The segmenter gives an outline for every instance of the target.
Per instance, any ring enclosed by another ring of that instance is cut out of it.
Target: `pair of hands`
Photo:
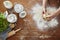
[[[44,18],[49,21],[53,19],[54,15],[45,15],[48,13],[46,9],[44,7],[43,9],[43,18]]]

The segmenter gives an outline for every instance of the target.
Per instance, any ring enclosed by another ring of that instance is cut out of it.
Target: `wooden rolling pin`
[[[8,33],[8,37],[13,36],[15,34],[17,34],[15,33],[21,30],[21,28],[20,28],[18,29],[14,31],[14,30]]]

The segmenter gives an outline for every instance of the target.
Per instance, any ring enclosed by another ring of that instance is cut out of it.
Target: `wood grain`
[[[33,11],[31,9],[36,3],[40,4],[42,2],[39,0],[10,0],[13,4],[18,3],[22,4],[24,6],[26,13],[27,11],[27,16],[23,19],[19,18],[19,15],[18,14],[14,12],[14,14],[16,14],[18,18],[18,21],[16,23],[16,27],[13,29],[15,30],[19,28],[22,28],[22,30],[18,32],[17,33],[17,34],[13,36],[8,38],[7,40],[60,40],[60,24],[55,28],[53,29],[51,29],[47,31],[43,32],[37,29],[35,23],[32,19],[32,15],[29,15],[32,13],[29,11]],[[6,11],[6,9],[3,5],[3,1],[5,0],[0,0],[0,12],[2,12]],[[52,37],[46,38],[41,38],[39,37],[43,35],[44,36],[45,35],[50,36]],[[60,22],[59,19],[60,21],[60,16],[58,16],[58,21]],[[30,21],[25,21],[25,20],[29,20]],[[31,23],[31,24],[30,25],[30,23]]]

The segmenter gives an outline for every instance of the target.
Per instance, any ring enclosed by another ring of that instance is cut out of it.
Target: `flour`
[[[32,11],[33,19],[36,23],[38,29],[42,30],[46,30],[50,28],[51,27],[52,28],[57,26],[58,24],[58,22],[56,18],[54,18],[50,21],[45,21],[42,16],[42,6],[38,4],[36,4],[33,8],[32,6]],[[50,13],[52,13],[56,11],[56,8],[54,7],[47,7],[47,11]]]

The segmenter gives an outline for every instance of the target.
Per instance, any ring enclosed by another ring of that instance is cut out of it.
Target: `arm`
[[[52,16],[53,18],[59,15],[60,13],[60,6],[53,14]]]
[[[46,16],[47,20],[50,20],[54,18],[60,14],[60,8],[58,8],[52,15],[48,15]]]
[[[47,0],[43,0],[43,6],[42,4],[43,8],[43,12],[47,11],[46,10],[46,6]]]

